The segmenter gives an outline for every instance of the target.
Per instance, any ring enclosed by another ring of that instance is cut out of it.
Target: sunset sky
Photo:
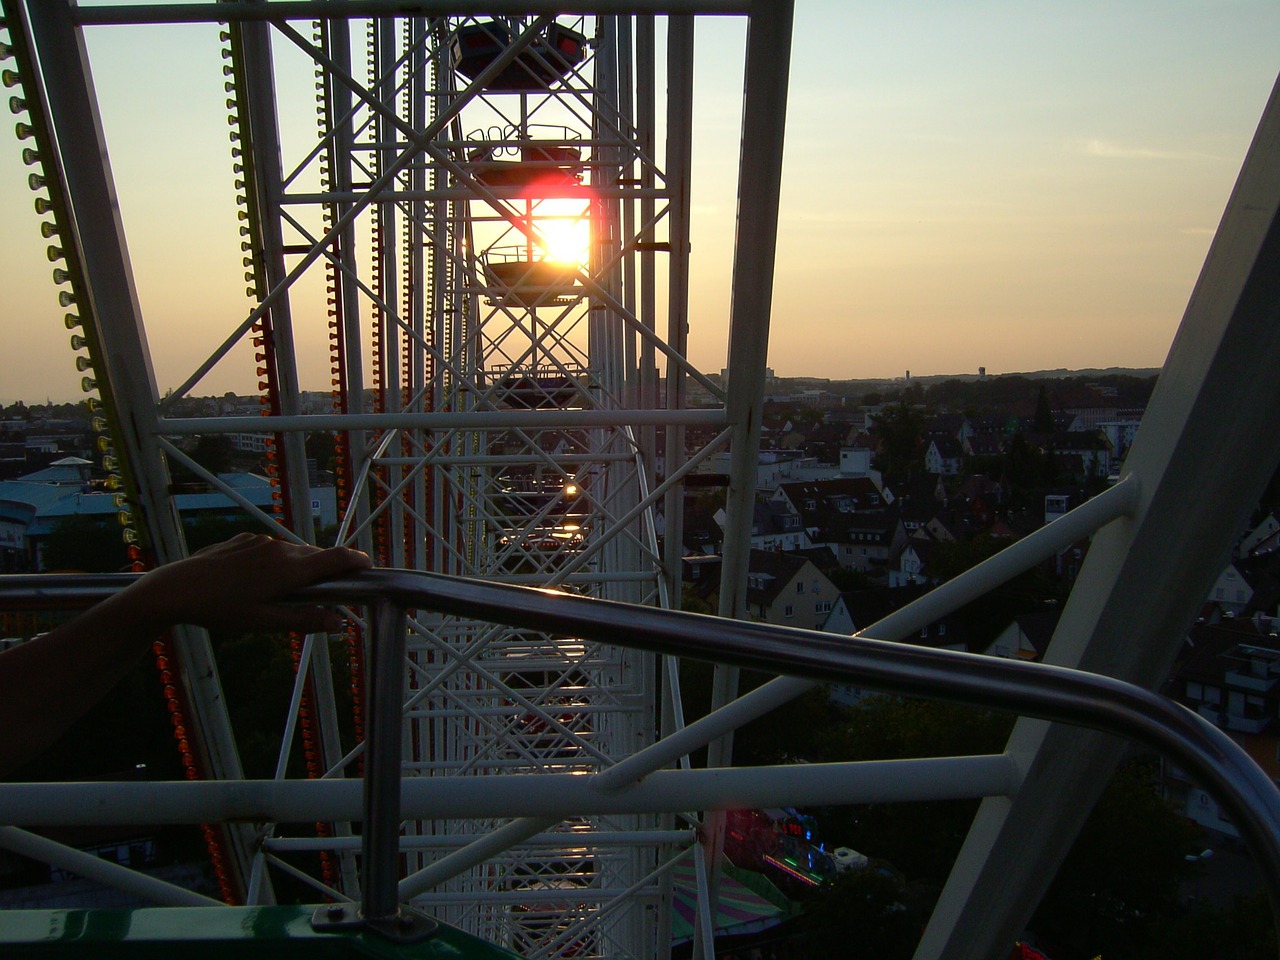
[[[1161,364],[1280,66],[1280,3],[1191,0],[865,3],[798,0],[770,364],[779,375],[851,378],[936,374]],[[235,220],[216,28],[200,26],[123,31],[95,28],[90,49],[161,390],[180,382],[247,308],[240,264],[224,250]],[[740,110],[742,24],[716,20],[699,26],[691,353],[705,370],[723,367]],[[0,246],[5,286],[0,302],[1,400],[79,397],[76,372],[10,116],[0,138]],[[247,362],[211,377],[199,393],[253,389]]]

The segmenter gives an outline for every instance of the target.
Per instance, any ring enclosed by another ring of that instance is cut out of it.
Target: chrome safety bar
[[[1280,791],[1240,746],[1205,719],[1166,697],[1118,680],[1066,668],[879,640],[863,635],[853,637],[614,602],[540,589],[410,571],[379,570],[305,589],[298,596],[315,601],[372,603],[379,598],[402,609],[423,609],[671,655],[727,663],[758,670],[968,704],[1096,729],[1146,744],[1182,765],[1222,804],[1259,861],[1274,905],[1280,908]]]
[[[404,610],[421,609],[682,657],[726,663],[810,680],[846,682],[887,692],[946,700],[1096,729],[1148,745],[1184,767],[1222,805],[1257,858],[1275,906],[1280,907],[1280,791],[1239,745],[1203,718],[1167,698],[1125,682],[1066,668],[879,640],[864,634],[852,637],[613,602],[542,589],[403,570],[370,570],[300,590],[298,601],[368,605],[374,620],[370,633],[386,657],[374,652],[369,701],[395,708],[403,677],[401,649],[387,639],[389,633],[403,633]],[[395,910],[399,789],[398,743],[382,764],[371,751],[366,769],[366,832],[380,835],[366,838],[365,907],[369,916],[385,916]],[[101,600],[134,580],[133,575],[0,577],[0,600],[45,607]]]

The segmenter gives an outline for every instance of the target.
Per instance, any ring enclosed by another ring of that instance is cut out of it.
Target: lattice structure
[[[790,31],[790,4],[633,3],[641,17],[602,16],[567,0],[562,15],[489,16],[379,2],[380,19],[346,19],[358,5],[319,3],[75,7],[59,0],[5,0],[5,74],[46,237],[87,390],[101,397],[104,445],[139,564],[183,555],[182,526],[168,494],[168,460],[193,465],[177,441],[194,433],[264,433],[278,495],[262,510],[206,472],[201,475],[283,536],[316,539],[306,480],[306,434],[337,433],[342,541],[362,546],[384,563],[662,606],[679,590],[680,481],[704,459],[730,449],[720,613],[743,616],[772,274]],[[703,929],[710,927],[705,876],[714,876],[718,822],[673,804],[663,785],[712,811],[748,793],[760,804],[986,797],[917,952],[921,959],[1000,955],[1029,917],[1124,748],[1106,735],[1024,718],[1003,753],[987,757],[716,772],[663,769],[708,746],[710,766],[728,766],[725,734],[811,688],[812,681],[781,676],[738,698],[735,670],[717,671],[711,715],[684,726],[670,662],[633,651],[667,648],[599,610],[575,620],[561,597],[523,630],[410,610],[404,700],[406,807],[425,815],[405,828],[400,895],[531,956],[662,957],[669,949],[670,873],[685,856],[696,861]],[[1274,92],[1118,485],[870,628],[871,636],[899,641],[1090,534],[1094,540],[1045,660],[1151,688],[1159,683],[1277,460],[1280,350],[1280,97]],[[175,16],[212,26],[220,13],[230,19],[220,39],[249,310],[229,321],[225,338],[174,395],[182,398],[242,340],[252,345],[265,417],[179,418],[157,394],[81,34],[99,24],[134,25]],[[718,383],[686,359],[692,12],[749,15],[727,384]],[[793,630],[680,624],[651,621],[700,642],[735,632],[735,660],[765,667],[769,645],[805,674],[806,644],[859,649],[858,670],[894,690],[994,703],[1106,728],[1107,699],[1050,683],[1042,700],[1021,699],[1005,683],[1029,666],[932,657]],[[298,674],[277,776],[298,739],[314,784],[236,784],[278,819],[300,795],[339,810],[364,748],[343,731],[331,660],[346,660],[356,696],[370,640],[358,630],[331,647],[321,636],[297,639]],[[351,822],[326,822],[304,838],[263,823],[207,831],[228,895],[262,903],[278,870],[335,899],[355,899],[360,879]],[[159,653],[183,721],[192,777],[242,778],[207,639],[193,632]],[[295,333],[308,321],[328,324],[331,410],[305,409]],[[65,822],[93,785],[39,786],[9,815],[23,825]],[[319,132],[282,138],[281,117],[298,115],[281,74],[302,57]],[[138,818],[139,797],[176,802],[168,785],[115,785],[101,809]],[[1280,886],[1274,814],[1254,822],[1272,886]],[[0,841],[57,861],[67,853],[4,825]],[[597,618],[611,618],[609,629],[634,641],[626,654],[598,638]],[[684,409],[691,380],[714,398],[708,408]],[[585,222],[587,256],[561,252]],[[1278,798],[1264,776],[1254,792],[1270,810]],[[309,301],[302,280],[314,270],[322,295]],[[514,782],[542,799],[531,817]],[[709,438],[684,450],[689,426]],[[662,504],[666,537],[660,548],[655,513]]]
[[[336,438],[339,541],[363,548],[385,565],[524,584],[643,604],[669,605],[679,589],[680,478],[736,436],[742,479],[755,455],[749,412],[761,402],[767,294],[739,317],[738,409],[728,412],[725,388],[686,359],[692,17],[602,16],[572,3],[561,16],[510,13],[358,18],[318,3],[269,21],[271,4],[237,6],[220,25],[214,6],[154,13],[142,9],[5,2],[8,29],[16,36],[27,110],[48,168],[40,184],[73,264],[67,300],[110,307],[94,316],[82,310],[88,388],[102,395],[141,558],[169,561],[186,549],[168,492],[167,462],[180,462],[235,499],[235,493],[183,453],[184,433],[261,433],[274,498],[268,510],[240,501],[265,527],[310,542],[318,537],[307,488],[306,438],[321,432]],[[210,64],[223,86],[248,313],[229,318],[223,341],[170,398],[159,399],[120,225],[102,213],[115,203],[109,169],[82,159],[102,155],[95,92],[80,34],[94,24],[164,21],[169,15],[208,23]],[[404,774],[415,777],[490,777],[506,773],[601,772],[681,720],[669,669],[649,655],[566,636],[528,633],[420,611],[409,620]],[[404,862],[416,899],[441,916],[531,955],[655,956],[665,952],[669,866],[688,854],[693,820],[664,815],[505,823],[468,819],[408,823]],[[359,627],[340,645],[296,637],[297,686],[278,767],[298,749],[312,778],[359,775],[365,637]],[[356,896],[359,879],[350,823],[319,823],[307,849],[326,847],[318,861],[291,855],[288,836],[254,852],[252,830],[227,830],[227,896],[264,898],[275,866],[329,896]],[[193,764],[214,778],[240,775],[207,644],[194,632],[166,656],[166,668],[185,701]],[[263,419],[173,417],[174,405],[244,342],[251,347]],[[747,113],[768,123],[752,140],[775,175],[759,169],[747,208],[760,212],[739,269],[754,282],[769,279],[783,100]],[[771,66],[752,82],[785,91],[789,11],[782,7],[756,41]],[[298,356],[315,322],[327,324],[329,382],[310,383]],[[682,409],[690,379],[722,404],[703,411]],[[682,438],[687,425],[710,427],[712,440],[689,459]],[[306,392],[320,386],[332,396],[326,411]],[[497,834],[509,840],[492,858],[484,845]],[[306,134],[294,120],[313,111],[317,122]],[[300,106],[296,91],[311,88],[314,103]],[[657,537],[664,503],[666,546]]]

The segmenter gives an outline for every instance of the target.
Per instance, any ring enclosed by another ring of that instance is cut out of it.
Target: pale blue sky
[[[843,378],[945,373],[1161,363],[1280,65],[1280,4],[1269,2],[1013,2],[878,4],[798,0],[771,364],[779,374]],[[89,38],[140,291],[162,389],[178,383],[247,309],[237,251],[222,81],[214,27],[156,28],[125,46],[121,31],[98,30]],[[713,371],[723,364],[740,101],[739,24],[721,21],[699,29],[692,350],[695,361]],[[73,398],[79,383],[11,123],[0,141],[0,245],[6,292],[0,304],[0,350],[7,359],[0,398]],[[250,361],[241,358],[196,393],[251,389]],[[327,373],[322,344],[302,345],[314,353],[317,381]]]

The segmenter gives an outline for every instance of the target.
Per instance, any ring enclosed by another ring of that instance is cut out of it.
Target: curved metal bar
[[[1220,801],[1255,853],[1275,901],[1280,903],[1280,792],[1237,744],[1198,715],[1159,695],[1127,683],[1071,669],[890,642],[863,635],[851,637],[612,602],[539,589],[410,571],[374,570],[300,590],[298,600],[374,604],[389,601],[399,607],[426,609],[674,655],[729,663],[760,670],[819,680],[842,680],[890,692],[948,700],[1097,729],[1141,742],[1177,761]],[[134,580],[133,575],[65,576],[0,577],[0,596],[37,605],[70,605],[104,598]]]
[[[844,680],[875,689],[959,702],[1092,728],[1142,742],[1177,761],[1219,800],[1256,855],[1275,901],[1280,903],[1280,791],[1242,749],[1208,721],[1165,697],[1121,681],[1066,668],[890,642],[863,635],[851,637],[612,602],[525,587],[407,571],[377,570],[303,590],[298,597],[316,601],[370,602],[388,595],[401,605],[559,633],[666,654],[730,663],[749,668],[822,680]]]

